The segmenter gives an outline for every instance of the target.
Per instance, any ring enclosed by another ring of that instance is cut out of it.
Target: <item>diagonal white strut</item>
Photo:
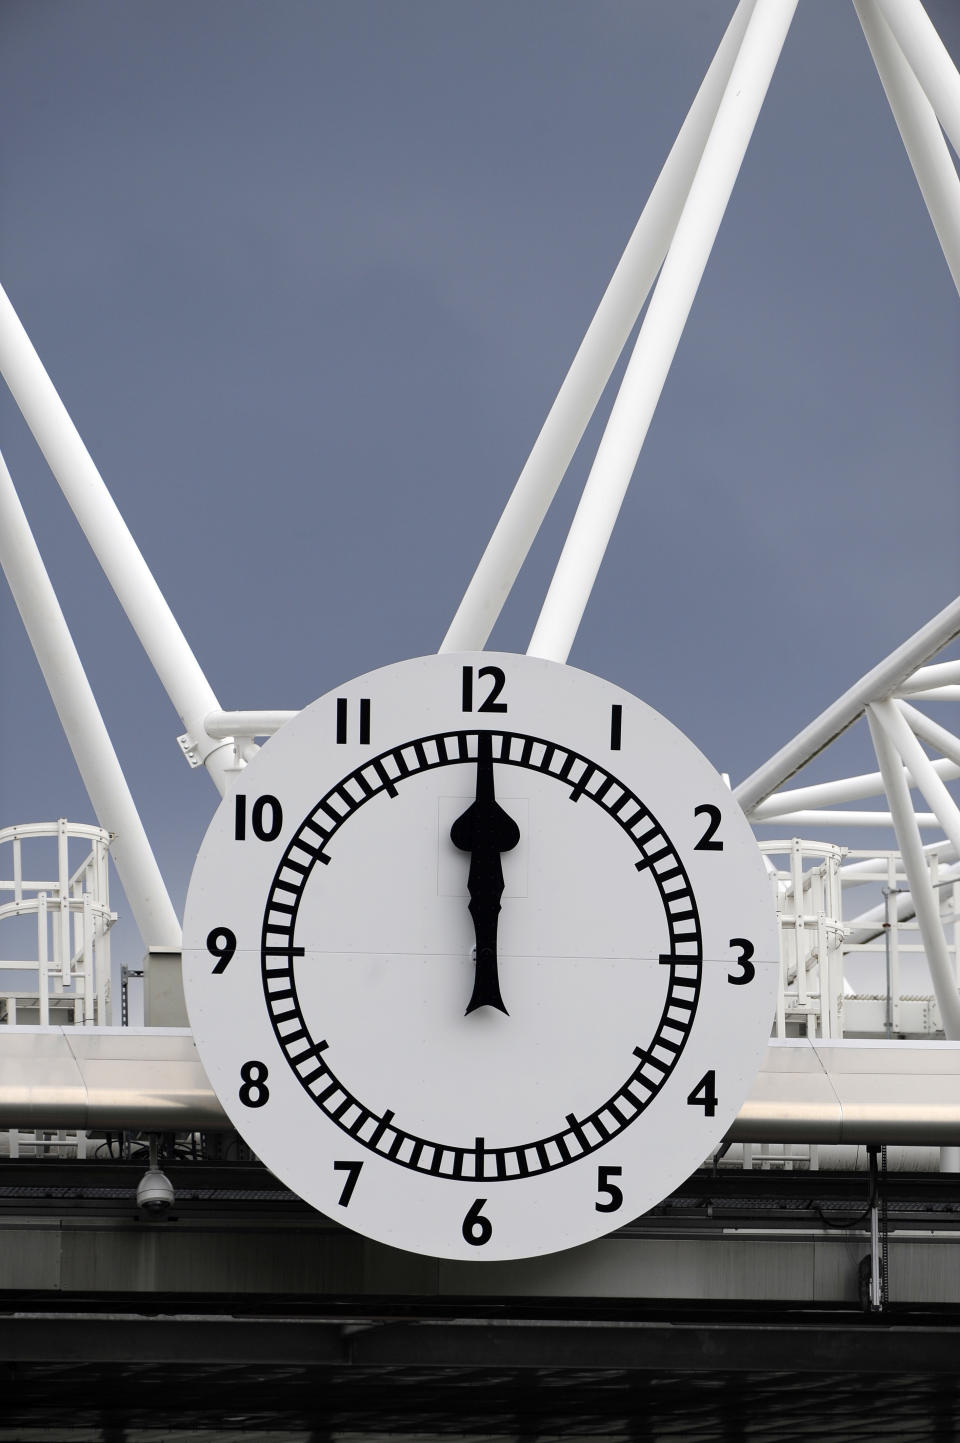
[[[221,708],[177,622],[4,291],[0,287],[0,369],[35,438],[201,758],[222,795],[227,787],[226,769],[233,766],[233,744],[208,737],[203,726],[205,715]]]
[[[930,100],[903,52],[875,0],[853,0],[887,98],[954,282],[960,291],[960,180]],[[959,87],[960,79],[954,72]]]
[[[903,762],[872,707],[867,707],[867,718],[893,816],[903,863],[947,1040],[960,1038],[960,1000],[940,917],[939,904],[930,879],[907,784]]]
[[[567,659],[638,458],[796,8],[797,0],[757,0],[641,329],[527,651],[531,654],[563,662]]]
[[[114,835],[109,850],[145,946],[179,951],[181,940],[180,925],[75,646],[6,465],[0,455],[0,561],[100,825]]]
[[[665,256],[756,0],[740,1],[614,273],[440,647],[440,652],[483,649],[641,310]]]

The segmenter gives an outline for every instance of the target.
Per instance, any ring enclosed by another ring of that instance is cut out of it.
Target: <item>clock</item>
[[[773,896],[753,834],[725,783],[692,743],[663,717],[616,686],[571,667],[528,656],[482,652],[426,656],[373,671],[307,706],[254,756],[215,815],[197,858],[186,904],[183,963],[188,1011],[201,1060],[230,1120],[267,1167],[311,1205],[370,1238],[415,1252],[458,1259],[507,1259],[565,1249],[611,1231],[655,1205],[704,1161],[730,1126],[760,1064],[775,1008],[779,943]]]

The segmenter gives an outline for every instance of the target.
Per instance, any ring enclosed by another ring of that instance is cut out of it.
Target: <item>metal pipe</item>
[[[901,682],[960,633],[960,598],[959,596],[885,658],[735,789],[733,794],[748,815],[752,808],[772,793],[860,717],[869,701],[891,695]]]
[[[5,292],[0,287],[0,370],[159,678],[221,794],[226,791],[225,769],[233,764],[231,745],[205,735],[202,718],[220,706],[181,630]]]
[[[810,809],[769,816],[758,819],[751,816],[751,825],[809,827],[820,826],[891,827],[895,826],[894,814],[890,811],[814,810]],[[934,812],[915,813],[917,824],[925,829],[941,825],[937,816]]]
[[[937,687],[911,693],[913,700],[918,701],[953,702],[960,701],[960,685],[944,685]]]
[[[895,704],[914,732],[939,750],[951,763],[960,764],[960,739],[946,728],[938,724],[907,702],[898,700]],[[941,777],[947,776],[938,762],[932,763]]]
[[[903,864],[946,1037],[950,1040],[960,1038],[960,1000],[940,919],[939,906],[928,872],[901,760],[881,723],[867,708],[867,719],[895,823]]]
[[[883,794],[884,789],[881,773],[875,772],[785,791],[778,791],[752,808],[748,815],[751,822],[761,822],[771,816],[781,816],[810,807],[825,806]],[[960,764],[950,760],[941,760],[931,764],[942,778],[952,780],[960,775]],[[911,779],[910,786],[916,785]]]
[[[951,843],[960,854],[960,811],[904,717],[893,701],[871,703],[871,714],[880,722],[914,780],[914,784],[922,793]]]
[[[899,46],[883,14],[864,0],[853,1],[891,109],[955,285],[960,291],[960,182],[933,107]]]
[[[912,693],[937,688],[943,684],[960,683],[960,661],[950,661],[920,668],[898,688],[898,695],[906,696]]]
[[[756,0],[741,0],[733,16],[621,258],[439,649],[443,652],[483,649],[641,310],[666,253]]]
[[[632,354],[528,648],[529,654],[563,662],[567,659],[661,393],[785,39],[798,0],[757,0],[698,166]]]
[[[204,727],[208,735],[213,738],[253,737],[274,735],[287,721],[298,715],[298,711],[267,710],[251,711],[213,711],[204,718]]]
[[[177,950],[180,946],[180,925],[73,640],[6,465],[0,455],[0,561],[100,826],[113,834],[111,849],[116,869],[145,946],[155,945]]]
[[[936,29],[919,0],[877,0],[878,8],[924,91],[955,150],[960,154],[960,75]]]

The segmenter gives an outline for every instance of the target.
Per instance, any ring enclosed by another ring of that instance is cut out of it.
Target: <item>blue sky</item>
[[[0,22],[0,276],[224,707],[298,707],[353,674],[437,647],[733,9],[704,0],[344,3],[6,2]],[[619,682],[671,717],[736,782],[958,591],[960,346],[954,291],[851,5],[802,0],[570,661]],[[176,902],[217,797],[205,776],[187,770],[174,739],[181,728],[18,413],[4,393],[0,413],[6,455]],[[2,822],[93,817],[8,596],[0,596]],[[600,431],[592,427],[492,640],[505,650],[524,650]],[[928,6],[953,54],[960,54],[960,11],[942,0]],[[853,770],[874,765],[855,738],[846,745]],[[134,959],[139,944],[128,926],[117,938]]]

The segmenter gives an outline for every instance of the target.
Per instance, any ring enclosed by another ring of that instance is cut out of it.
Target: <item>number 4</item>
[[[704,1076],[688,1096],[687,1103],[692,1106],[702,1106],[707,1117],[714,1117],[718,1103],[715,1087],[715,1070],[711,1069]]]

